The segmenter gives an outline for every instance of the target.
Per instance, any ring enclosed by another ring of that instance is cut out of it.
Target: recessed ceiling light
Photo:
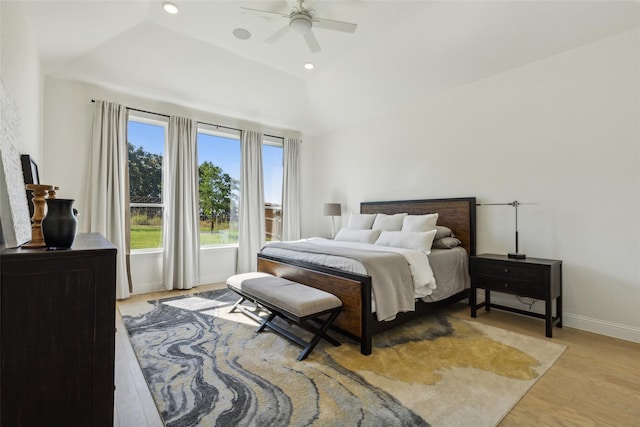
[[[310,62],[308,62],[304,64],[304,68],[307,70],[312,70],[314,68],[314,64]]]
[[[177,14],[179,10],[178,6],[173,3],[169,2],[165,2],[164,4],[163,2],[163,7],[166,12],[170,14]]]
[[[241,40],[246,40],[250,38],[251,37],[251,33],[247,30],[243,28],[237,28],[233,30],[233,35],[237,38]]]

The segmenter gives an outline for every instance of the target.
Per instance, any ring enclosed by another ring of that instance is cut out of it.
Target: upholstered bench
[[[231,311],[239,310],[261,323],[256,332],[261,332],[267,327],[284,337],[299,345],[303,348],[297,360],[303,360],[309,355],[322,338],[336,346],[341,344],[326,334],[326,332],[338,315],[342,307],[342,302],[336,296],[321,290],[265,273],[256,272],[240,274],[229,277],[226,283],[228,288],[241,296],[240,300],[232,307]],[[273,322],[276,317],[280,317],[314,334],[313,338],[308,343],[290,331]],[[245,300],[249,300],[260,306],[265,307],[270,313],[265,319],[261,318],[242,305]],[[312,322],[318,323],[318,327],[314,326]],[[320,317],[327,315],[324,320]]]

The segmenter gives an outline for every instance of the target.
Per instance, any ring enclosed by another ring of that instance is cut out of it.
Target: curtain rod
[[[239,129],[222,125],[212,124],[204,122],[197,121],[197,123],[214,127],[219,130],[220,128],[242,132],[242,129]],[[163,114],[135,108],[129,107],[125,107],[129,110],[150,114],[161,116],[169,118],[170,115]],[[279,139],[284,141],[284,137],[267,134],[262,135],[272,138]],[[94,98],[90,102],[95,103]]]

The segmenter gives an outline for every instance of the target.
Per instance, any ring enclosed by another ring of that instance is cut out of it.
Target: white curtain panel
[[[282,216],[282,240],[299,240],[301,235],[300,206],[301,185],[300,180],[300,153],[301,141],[293,138],[285,138],[284,143],[283,197]]]
[[[92,150],[90,173],[89,200],[91,201],[91,208],[89,214],[90,231],[100,233],[117,247],[116,264],[116,298],[123,299],[130,297],[129,276],[127,266],[127,256],[129,251],[128,238],[128,212],[129,208],[127,126],[127,110],[125,106],[103,101],[94,101],[94,112]]]
[[[166,154],[164,168],[165,178],[163,187],[164,209],[163,234],[163,282],[166,289],[189,289],[198,284],[199,278],[199,212],[197,146],[197,121],[190,119],[172,116],[169,120],[168,139],[168,145],[165,150]]]
[[[240,189],[238,238],[239,242],[237,265],[237,273],[243,273],[257,270],[257,254],[265,244],[265,211],[262,157],[262,133],[254,131],[241,131],[241,146]]]

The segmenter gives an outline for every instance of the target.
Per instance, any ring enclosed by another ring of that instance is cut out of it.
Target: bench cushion
[[[227,285],[239,290],[243,290],[243,282],[246,280],[253,279],[271,277],[275,277],[272,275],[267,273],[257,272],[251,272],[247,273],[237,274],[229,277],[226,282]]]
[[[246,273],[230,277],[227,281],[227,285],[240,289],[246,294],[269,303],[285,312],[289,313],[301,318],[334,309],[342,305],[341,300],[334,295],[321,290],[278,277],[264,273]]]

